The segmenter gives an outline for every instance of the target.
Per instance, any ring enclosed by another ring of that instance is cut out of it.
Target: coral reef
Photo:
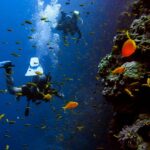
[[[146,150],[150,149],[150,143],[148,143],[150,140],[150,116],[144,115],[146,114],[141,114],[134,124],[131,126],[125,126],[122,130],[122,132],[121,130],[117,136],[116,134],[116,139],[117,137],[119,142],[120,142],[123,149],[137,149],[139,150],[148,149]]]
[[[113,45],[111,53],[106,55],[100,62],[98,68],[99,68],[98,72],[100,76],[101,81],[104,87],[102,93],[108,101],[112,103],[114,109],[114,113],[113,118],[110,125],[110,133],[113,138],[115,137],[115,140],[120,143],[120,149],[129,150],[150,150],[150,108],[149,110],[150,103],[149,99],[150,95],[150,8],[150,1],[142,0],[138,0],[133,3],[131,12],[135,15],[130,26],[125,30],[120,30],[114,38],[113,41]],[[136,48],[135,52],[127,57],[122,54],[122,48],[125,42],[129,43],[128,44],[127,52],[134,47]]]

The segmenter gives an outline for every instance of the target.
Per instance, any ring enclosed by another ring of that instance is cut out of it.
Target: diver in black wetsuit
[[[40,104],[42,101],[49,102],[53,96],[57,96],[61,98],[64,96],[56,90],[51,87],[51,78],[50,74],[48,75],[40,74],[40,73],[34,76],[33,75],[32,82],[26,83],[26,84],[19,87],[15,87],[14,84],[12,76],[12,67],[14,66],[11,61],[2,61],[4,62],[0,62],[0,68],[4,68],[5,69],[6,83],[7,87],[7,91],[11,94],[15,95],[17,99],[18,100],[19,100],[21,96],[26,96],[27,100],[27,105],[25,111],[25,116],[27,116],[29,115],[29,111],[30,107],[29,108],[30,101],[34,102],[36,104]]]
[[[73,35],[78,34],[77,41],[77,42],[81,39],[82,35],[82,34],[78,26],[78,22],[80,18],[81,21],[81,18],[79,16],[79,12],[77,11],[73,11],[73,12],[72,16],[66,14],[65,12],[61,11],[61,17],[59,21],[58,22],[56,29],[62,31],[63,31],[63,39],[65,43],[66,41],[66,36],[70,34],[70,35],[75,36]]]

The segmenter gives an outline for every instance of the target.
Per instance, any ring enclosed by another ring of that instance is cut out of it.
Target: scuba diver
[[[78,26],[78,21],[81,21],[83,24],[83,20],[80,18],[80,14],[78,10],[77,12],[76,10],[74,11],[73,12],[72,16],[66,14],[65,12],[61,11],[61,17],[57,24],[56,29],[62,31],[63,33],[63,39],[65,44],[66,40],[66,36],[70,34],[70,35],[75,36],[73,35],[78,34],[77,41],[77,42],[81,39],[82,35],[82,34]]]
[[[17,100],[20,100],[21,95],[22,96],[26,96],[27,100],[27,105],[25,111],[25,116],[28,116],[30,107],[29,108],[30,101],[34,102],[35,104],[39,104],[43,101],[45,102],[49,102],[53,96],[56,96],[62,98],[63,96],[64,95],[60,93],[59,94],[57,90],[52,88],[51,82],[51,78],[50,74],[45,75],[43,72],[43,69],[39,62],[39,59],[36,57],[32,57],[30,60],[30,65],[25,75],[26,76],[32,76],[32,82],[26,83],[27,84],[20,86],[22,87],[15,87],[14,84],[12,76],[12,67],[14,67],[14,66],[11,61],[4,61],[0,62],[0,68],[4,68],[5,69],[6,83],[7,87],[7,91],[11,94],[16,96]]]

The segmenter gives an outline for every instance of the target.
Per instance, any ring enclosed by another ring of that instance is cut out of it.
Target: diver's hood
[[[38,57],[32,57],[30,60],[30,66],[29,66],[27,71],[25,75],[26,76],[34,76],[38,74],[35,72],[41,72],[39,73],[43,74],[43,69],[39,62],[39,61]]]

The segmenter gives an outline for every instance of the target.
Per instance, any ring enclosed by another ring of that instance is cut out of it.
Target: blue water
[[[38,56],[45,72],[51,72],[53,82],[54,81],[61,82],[70,77],[72,80],[64,82],[64,85],[60,86],[53,85],[65,95],[64,99],[59,99],[55,97],[53,99],[50,103],[43,103],[40,105],[31,104],[31,111],[29,117],[24,117],[24,109],[26,105],[26,99],[22,98],[18,103],[13,95],[5,94],[0,94],[0,114],[5,114],[5,118],[0,121],[0,150],[4,149],[7,144],[10,146],[10,150],[84,150],[96,150],[96,148],[104,147],[107,150],[112,150],[108,144],[107,133],[108,124],[111,117],[111,108],[104,100],[101,94],[101,86],[95,78],[99,61],[105,55],[110,52],[112,44],[112,39],[116,32],[117,22],[117,18],[127,5],[127,0],[118,0],[95,0],[91,1],[87,0],[69,0],[71,5],[66,5],[64,0],[59,0],[54,4],[58,7],[53,11],[57,17],[52,19],[53,23],[58,20],[59,16],[59,7],[66,12],[69,13],[74,10],[79,10],[84,23],[79,25],[83,36],[79,43],[75,43],[69,36],[69,46],[64,46],[62,41],[61,32],[56,31],[52,25],[46,24],[38,26],[39,20],[39,12],[44,11],[47,6],[52,6],[50,0],[40,1],[43,2],[42,9],[38,4],[38,0],[1,0],[0,11],[0,61],[7,60],[11,60],[15,66],[13,75],[16,87],[32,80],[29,77],[25,77],[24,75],[28,67],[30,58],[34,56]],[[75,100],[79,102],[79,107],[72,111],[63,112],[62,108],[69,100]],[[0,89],[6,89],[4,70],[0,69]],[[50,51],[44,43],[48,41],[53,43],[55,48],[55,51]],[[33,24],[31,25],[20,25],[26,20],[31,20]],[[17,122],[11,125],[6,122],[5,119],[13,120]],[[20,57],[15,57],[10,54],[14,52],[21,55]],[[54,40],[54,34],[58,34],[59,40]],[[29,40],[28,36],[36,37],[32,40]],[[7,31],[8,27],[12,29],[12,33]],[[34,28],[36,31],[32,33],[30,28]],[[31,46],[35,44],[38,45],[36,49]],[[17,45],[15,41],[19,41],[22,43]],[[27,127],[23,124],[31,124],[31,126]],[[40,33],[44,29],[44,35]],[[79,6],[81,4],[85,4],[83,7]],[[82,126],[81,130],[77,129]],[[18,48],[22,48],[22,50],[18,50]],[[49,12],[51,9],[47,8]],[[43,129],[41,128],[47,126]],[[6,137],[8,135],[11,137]]]

